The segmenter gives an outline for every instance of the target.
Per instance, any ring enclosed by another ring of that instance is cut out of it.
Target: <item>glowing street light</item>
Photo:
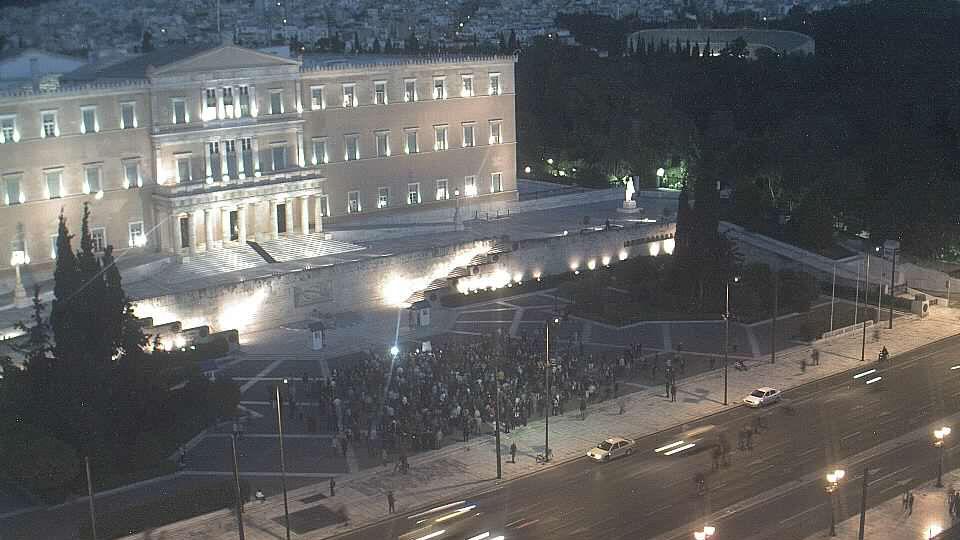
[[[524,167],[524,171],[526,174],[530,174],[532,170],[530,166],[526,166]]]
[[[837,490],[839,486],[839,481],[842,480],[845,475],[845,471],[841,469],[837,469],[826,475],[827,483],[825,489],[830,498],[830,511],[831,515],[830,528],[829,532],[830,536],[836,536],[834,507],[835,505],[834,494]]]
[[[389,351],[391,355],[395,357],[398,355],[400,351],[397,345],[395,345],[391,347]]]
[[[944,440],[951,432],[951,428],[945,426],[934,431],[934,438],[935,436],[934,446],[939,449],[938,474],[936,487],[943,488],[942,477],[944,446]]]
[[[709,538],[713,537],[716,532],[716,527],[707,525],[702,530],[694,532],[694,536],[695,540],[705,540]]]
[[[553,165],[554,161],[552,158],[548,158],[546,161],[549,165]]]
[[[729,338],[730,301],[730,283],[729,279],[726,283],[725,295],[726,301],[725,317],[724,348],[723,347],[724,355],[724,399],[723,404],[728,405],[728,360]],[[733,276],[733,283],[738,283],[740,280],[740,276]]]

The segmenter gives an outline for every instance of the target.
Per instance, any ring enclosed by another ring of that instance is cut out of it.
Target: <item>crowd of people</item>
[[[451,336],[433,342],[427,350],[405,350],[396,355],[368,351],[334,369],[328,379],[312,379],[306,376],[281,390],[291,416],[306,414],[309,422],[319,422],[317,429],[339,433],[338,444],[344,453],[350,440],[365,442],[370,452],[398,451],[404,457],[407,450],[439,447],[444,438],[452,436],[466,441],[472,436],[492,430],[495,422],[499,380],[500,428],[505,432],[545,414],[549,406],[552,415],[559,415],[578,404],[582,418],[586,404],[612,397],[618,390],[618,378],[633,370],[645,369],[639,344],[615,353],[585,353],[576,336],[551,344],[552,367],[548,393],[544,335],[542,331],[513,338],[502,332],[475,337]],[[297,399],[319,402],[318,409],[297,411]]]

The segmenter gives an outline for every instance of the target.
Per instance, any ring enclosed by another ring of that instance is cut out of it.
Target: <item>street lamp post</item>
[[[545,424],[545,439],[544,462],[550,462],[549,431],[549,418],[551,414],[552,400],[551,383],[550,376],[553,366],[550,359],[550,330],[551,324],[555,324],[559,323],[559,318],[554,318],[547,321],[546,326],[545,346],[546,360],[545,374],[546,382],[546,397],[547,401],[546,405]]]
[[[726,283],[725,294],[726,303],[725,314],[724,355],[724,369],[723,373],[724,383],[724,397],[723,404],[728,406],[728,360],[729,338],[730,301],[730,282],[728,279]],[[733,280],[735,284],[740,281],[740,276],[734,276]]]
[[[835,503],[835,493],[839,486],[839,482],[845,475],[845,471],[841,469],[837,469],[826,475],[827,483],[825,488],[830,500],[830,524],[829,535],[833,537],[837,536],[835,527],[836,523],[836,518],[834,509]]]
[[[27,255],[25,250],[19,249],[12,252],[10,263],[15,269],[14,307],[25,307],[29,305],[29,301],[22,281],[21,266],[30,262],[29,256]]]
[[[864,283],[864,301],[863,305],[864,307],[862,323],[863,324],[862,335],[861,362],[865,361],[866,326],[866,322],[868,306],[868,295],[869,277],[870,255],[869,250],[865,253],[866,263],[865,261]]]
[[[945,426],[934,431],[934,438],[935,436],[934,446],[939,449],[938,468],[938,473],[936,487],[941,488],[943,487],[942,479],[943,461],[945,437],[951,433],[951,428]]]
[[[716,534],[716,527],[708,525],[705,525],[703,529],[699,531],[694,531],[694,536],[695,540],[706,540],[712,537]]]
[[[888,329],[893,329],[894,292],[894,289],[896,285],[896,259],[899,246],[899,242],[895,241],[889,241],[885,243],[889,246],[892,256],[892,265],[889,296],[890,296],[889,303],[889,314]]]
[[[245,540],[244,526],[242,517],[243,505],[239,473],[237,449],[237,442],[243,433],[235,423],[233,432],[231,436],[232,458],[237,507],[236,514],[238,529],[238,536],[239,540]]]
[[[496,391],[495,416],[495,434],[497,469],[497,478],[498,480],[502,478],[502,464],[501,451],[500,428],[500,387],[503,376],[503,372],[498,368],[495,379]]]
[[[281,475],[281,482],[283,494],[284,512],[286,535],[286,540],[290,540],[290,534],[289,515],[285,468],[285,463],[283,439],[282,416],[281,411],[280,390],[279,385],[277,385],[276,390],[278,428],[280,453]],[[283,384],[289,384],[288,378],[283,380]]]

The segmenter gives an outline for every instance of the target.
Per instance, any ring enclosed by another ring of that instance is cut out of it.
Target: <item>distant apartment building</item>
[[[516,199],[514,57],[351,57],[337,62],[288,59],[230,45],[203,48],[168,48],[108,65],[89,65],[70,74],[56,92],[28,91],[0,96],[0,266],[8,265],[13,251],[25,251],[32,262],[48,262],[54,257],[57,221],[61,208],[76,232],[84,203],[92,206],[91,232],[97,248],[149,250],[182,255],[218,249],[238,243],[321,232],[325,219],[349,219],[371,213],[398,211],[430,205],[454,205],[457,198]]]

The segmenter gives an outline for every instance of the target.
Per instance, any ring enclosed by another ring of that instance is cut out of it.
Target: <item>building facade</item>
[[[49,262],[53,256],[58,213],[62,210],[75,231],[85,202],[92,206],[92,237],[99,248],[138,249],[184,255],[218,249],[237,243],[323,231],[324,219],[348,219],[374,212],[398,211],[423,205],[454,204],[457,198],[516,198],[514,57],[454,58],[415,58],[363,57],[328,63],[288,59],[230,45],[202,49],[165,49],[116,64],[80,68],[56,92],[27,92],[0,96],[0,265],[8,264],[14,251],[24,251],[31,262]]]

